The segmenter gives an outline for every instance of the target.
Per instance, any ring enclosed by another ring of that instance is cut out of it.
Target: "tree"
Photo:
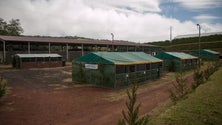
[[[10,23],[8,23],[1,18],[0,19],[0,35],[8,35],[17,36],[21,35],[22,32],[23,34],[23,28],[21,27],[20,20],[18,19],[12,19],[8,22]]]
[[[176,81],[174,84],[174,82],[172,83],[173,87],[173,88],[169,90],[171,100],[175,103],[176,103],[176,101],[182,98],[187,94],[186,90],[187,84],[186,82],[187,80],[184,76],[183,72],[178,72],[180,73],[177,73],[175,77]]]
[[[139,111],[140,105],[139,103],[136,107],[135,105],[137,97],[137,96],[136,92],[138,87],[134,84],[131,89],[131,91],[127,90],[127,93],[129,101],[126,102],[126,104],[128,112],[122,111],[123,117],[124,118],[120,120],[118,124],[119,125],[144,125],[148,124],[148,121],[149,119],[147,115],[141,118],[140,119],[138,115]]]

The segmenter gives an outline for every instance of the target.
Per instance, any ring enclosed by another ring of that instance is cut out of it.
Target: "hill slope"
[[[189,52],[195,50],[197,50],[199,45],[199,41],[198,43],[199,38],[197,37],[192,37],[194,38],[189,38],[175,39],[171,42],[167,41],[162,41],[149,43],[149,44],[156,45],[163,47],[163,50],[166,51],[178,51]],[[201,49],[211,49],[219,52],[222,53],[222,35],[212,35],[210,36],[205,36],[201,37],[200,41]]]
[[[222,77],[222,68],[221,68],[211,76],[209,81],[208,81],[204,84],[200,85],[194,92],[188,95],[188,98],[179,102],[174,106],[164,112],[152,120],[149,125],[205,125],[203,124],[212,125],[220,125],[222,122],[222,97],[221,99],[222,91],[222,83],[221,85]]]

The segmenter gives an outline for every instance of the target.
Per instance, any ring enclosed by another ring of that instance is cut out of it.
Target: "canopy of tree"
[[[5,20],[4,22],[4,19],[0,18],[0,35],[6,35],[17,36],[21,35],[22,32],[23,34],[23,28],[21,26],[19,19],[11,19],[8,24]]]

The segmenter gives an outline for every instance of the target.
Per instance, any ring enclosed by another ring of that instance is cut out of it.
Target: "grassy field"
[[[209,81],[208,81],[204,84],[200,85],[195,91],[188,95],[188,97],[184,100],[180,101],[175,105],[171,107],[164,112],[159,115],[151,120],[149,124],[150,125],[221,125],[222,123],[222,72],[222,68],[221,68],[211,76]]]

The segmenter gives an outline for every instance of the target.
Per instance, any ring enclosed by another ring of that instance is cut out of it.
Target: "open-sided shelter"
[[[33,68],[44,68],[57,67],[61,67],[63,63],[62,62],[62,56],[61,56],[57,54],[18,54],[14,55],[12,64],[14,68],[22,69]]]
[[[220,54],[217,52],[212,50],[206,49],[201,49],[203,50],[198,51],[200,50],[193,51],[192,54],[192,55],[200,57],[198,56],[200,56],[201,60],[206,61],[215,61],[219,60],[219,58]]]
[[[164,60],[163,65],[165,71],[176,71],[187,70],[195,68],[197,66],[197,62],[198,58],[189,54],[188,54],[181,52],[162,52],[154,56],[160,59],[163,59]]]
[[[80,83],[85,83],[94,84],[98,86],[100,86],[112,88],[117,88],[129,85],[129,84],[136,83],[160,77],[162,69],[162,60],[161,60],[150,55],[142,52],[93,52],[81,57],[80,57],[73,61],[73,66],[72,75],[73,81],[76,81]]]

